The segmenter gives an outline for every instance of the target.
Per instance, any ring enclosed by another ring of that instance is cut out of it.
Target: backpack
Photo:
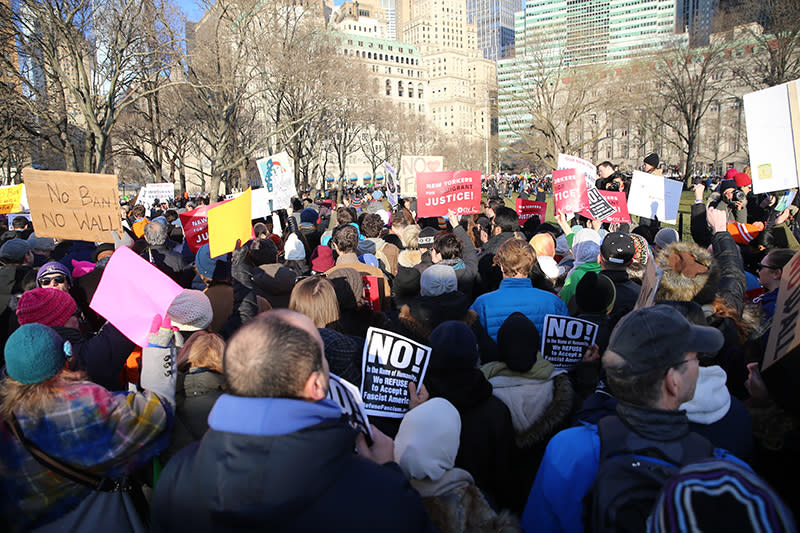
[[[645,532],[647,519],[664,483],[685,464],[712,457],[713,447],[707,439],[693,432],[676,441],[654,441],[641,436],[629,429],[617,415],[603,417],[597,424],[601,443],[599,468],[594,482],[583,502],[583,520],[586,531],[595,533],[612,532]]]

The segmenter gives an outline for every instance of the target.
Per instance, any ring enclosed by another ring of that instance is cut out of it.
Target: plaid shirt
[[[121,478],[157,455],[169,442],[169,428],[172,422],[172,409],[151,392],[137,393],[111,392],[98,385],[88,382],[74,382],[66,385],[56,392],[60,400],[43,415],[31,417],[20,411],[15,412],[23,434],[47,454],[77,468],[105,477]],[[51,522],[75,508],[92,489],[65,479],[39,463],[12,434],[7,424],[0,424],[0,504],[0,520],[23,530]]]

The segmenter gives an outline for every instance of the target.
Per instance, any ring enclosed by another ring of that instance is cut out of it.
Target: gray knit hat
[[[420,294],[423,296],[437,296],[456,291],[458,287],[456,273],[452,266],[440,264],[434,264],[426,269],[422,274],[420,280]]]
[[[176,327],[181,331],[195,331],[204,329],[210,325],[213,317],[213,311],[209,298],[202,292],[198,290],[192,290],[186,289],[176,296],[167,311],[167,316],[172,320],[172,325]]]

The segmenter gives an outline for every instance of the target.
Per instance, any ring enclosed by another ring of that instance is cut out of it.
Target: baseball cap
[[[625,264],[630,262],[633,258],[636,251],[635,244],[631,236],[625,233],[613,232],[606,235],[601,244],[601,255],[605,261],[617,264]]]
[[[625,374],[630,375],[640,374],[660,368],[669,368],[683,361],[685,352],[715,353],[722,347],[724,340],[722,333],[714,327],[693,325],[676,309],[667,305],[656,305],[651,307],[636,309],[622,318],[612,332],[609,341],[607,352],[612,352],[626,361]]]

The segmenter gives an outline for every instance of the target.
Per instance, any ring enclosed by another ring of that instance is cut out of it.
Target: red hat
[[[335,262],[333,258],[332,250],[328,246],[320,245],[316,247],[311,256],[311,266],[313,271],[319,273],[327,272],[327,271],[335,266]]]
[[[20,325],[36,323],[51,327],[63,326],[75,312],[77,308],[75,301],[69,293],[58,289],[50,288],[36,288],[25,292],[20,298],[17,307],[17,317]]]
[[[734,168],[730,168],[726,171],[725,178],[726,179],[735,179],[736,174],[740,172],[736,169]]]
[[[752,180],[748,174],[742,172],[738,172],[734,177],[737,187],[741,188],[742,187],[747,186],[752,184]]]

